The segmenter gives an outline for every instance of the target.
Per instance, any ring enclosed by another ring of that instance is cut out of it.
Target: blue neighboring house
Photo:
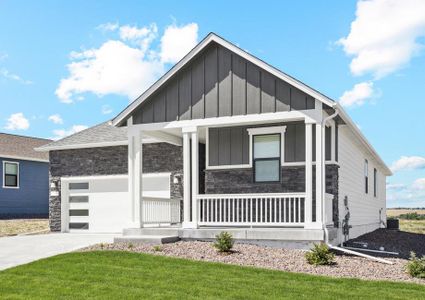
[[[27,217],[47,217],[49,210],[49,160],[48,153],[35,151],[34,148],[47,144],[51,140],[23,136],[0,133],[0,218]]]

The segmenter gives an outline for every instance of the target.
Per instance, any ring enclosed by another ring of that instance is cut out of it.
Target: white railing
[[[144,197],[142,201],[142,214],[143,218],[142,222],[145,224],[172,224],[180,222],[180,200],[171,199],[153,198],[146,198]]]
[[[227,226],[231,225],[240,226],[303,226],[305,221],[305,193],[295,194],[283,193],[285,194],[232,194],[200,195],[197,196],[198,206],[198,225],[203,226]]]

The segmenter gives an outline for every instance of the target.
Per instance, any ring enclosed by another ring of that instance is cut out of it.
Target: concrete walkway
[[[48,257],[63,253],[69,252],[95,244],[100,243],[109,243],[113,242],[113,237],[119,234],[87,234],[65,233],[51,233],[49,234],[22,236],[4,237],[0,238],[0,270],[2,270]]]

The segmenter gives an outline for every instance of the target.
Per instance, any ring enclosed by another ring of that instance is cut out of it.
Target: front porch
[[[324,239],[324,229],[334,225],[334,195],[326,193],[325,168],[327,163],[335,163],[335,121],[325,118],[326,114],[320,109],[311,111],[292,111],[251,116],[223,117],[208,119],[145,124],[133,124],[131,118],[127,121],[129,138],[129,191],[133,208],[132,213],[133,228],[124,232],[141,233],[150,231],[150,227],[170,227],[180,238],[211,239],[219,231],[231,231],[235,233],[235,238],[248,239],[289,240],[319,241]],[[145,195],[141,173],[143,166],[143,146],[140,142],[144,136],[182,147],[183,168],[182,173],[171,176],[170,183],[182,185],[182,197],[158,198]],[[260,135],[276,135],[280,134],[279,151],[279,181],[275,184],[256,182],[256,178],[252,177],[252,183],[235,186],[232,193],[214,193],[205,177],[205,173],[219,170],[243,170],[249,173],[254,169],[253,136]],[[247,159],[241,159],[241,164],[227,163],[213,165],[211,157],[211,128],[233,128],[237,126],[246,126],[249,132]],[[287,162],[285,150],[289,147],[284,143],[292,143],[285,133],[286,124],[303,123],[304,135],[301,142],[304,162]],[[297,184],[297,193],[281,187],[292,180],[291,176],[282,176],[284,171],[296,166],[302,170],[302,182]],[[246,186],[256,186],[257,193],[244,192]],[[329,148],[325,138],[329,134]]]

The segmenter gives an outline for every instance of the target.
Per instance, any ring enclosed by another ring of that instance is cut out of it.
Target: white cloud
[[[5,127],[5,129],[12,130],[26,130],[28,129],[30,125],[29,121],[24,115],[22,112],[18,112],[20,113],[11,114],[9,118],[7,119],[7,123]]]
[[[341,39],[337,42],[343,46],[344,50],[348,55],[353,56],[350,66],[351,72],[355,75],[361,75],[367,73],[372,73],[377,78],[387,75],[397,70],[407,64],[414,55],[418,53],[422,46],[418,41],[418,38],[425,36],[425,1],[421,0],[373,0],[369,1],[361,1],[357,2],[356,18],[351,24],[351,29],[349,35]]]
[[[413,182],[412,187],[413,189],[418,190],[424,190],[425,192],[425,178],[420,178],[418,179],[417,179]]]
[[[113,22],[109,22],[107,23],[101,24],[95,28],[97,28],[97,29],[105,32],[108,31],[113,31],[117,30],[119,26],[118,22],[112,23]]]
[[[370,82],[364,82],[356,84],[351,90],[347,91],[346,90],[340,98],[340,103],[341,105],[346,107],[355,106],[361,106],[367,101],[375,97],[376,97],[376,93],[374,91],[374,86],[373,82],[368,81]]]
[[[53,114],[55,115],[50,115],[47,119],[55,124],[63,124],[63,120],[59,114]]]
[[[161,58],[162,62],[167,63],[176,63],[185,55],[197,44],[198,30],[198,25],[195,23],[190,23],[190,24],[180,27],[173,25],[168,26],[165,31],[161,39]]]
[[[387,183],[386,188],[388,190],[397,190],[395,191],[403,190],[407,188],[407,185],[403,184],[396,184],[398,183],[393,184]]]
[[[403,156],[398,160],[396,161],[392,164],[391,169],[394,172],[405,170],[424,169],[425,167],[425,157],[417,156]]]
[[[10,72],[7,69],[3,68],[1,69],[0,70],[0,75],[5,78],[11,80],[17,81],[23,84],[28,85],[33,83],[32,81],[26,80],[20,77],[20,76]]]
[[[73,134],[86,129],[89,127],[85,125],[73,125],[72,127],[66,130],[67,129],[59,129],[53,130],[54,137],[51,138],[55,140],[61,139],[65,137]]]
[[[155,23],[145,27],[127,26],[116,27],[111,25],[102,27],[112,30],[119,30],[121,40],[108,40],[99,47],[78,52],[74,51],[70,54],[71,61],[67,66],[69,73],[68,77],[61,80],[55,92],[58,98],[65,103],[72,103],[85,92],[93,93],[100,97],[107,94],[113,94],[127,96],[131,101],[147,88],[164,72],[166,63],[175,62],[175,59],[180,58],[196,44],[198,26],[193,23],[180,27],[172,25],[167,28],[161,41],[161,52],[153,49],[152,44],[157,36],[157,27]]]
[[[103,105],[101,109],[102,114],[107,115],[107,114],[111,114],[113,111],[112,107],[108,105]]]
[[[62,79],[55,93],[63,103],[73,103],[72,97],[77,94],[91,92],[99,96],[110,94],[124,95],[131,99],[135,98],[155,80],[163,71],[163,66],[159,61],[145,59],[145,53],[138,48],[133,48],[120,41],[112,40],[105,42],[99,49],[93,49],[88,52],[80,53],[82,58],[70,63],[68,67],[70,74],[68,78]]]

